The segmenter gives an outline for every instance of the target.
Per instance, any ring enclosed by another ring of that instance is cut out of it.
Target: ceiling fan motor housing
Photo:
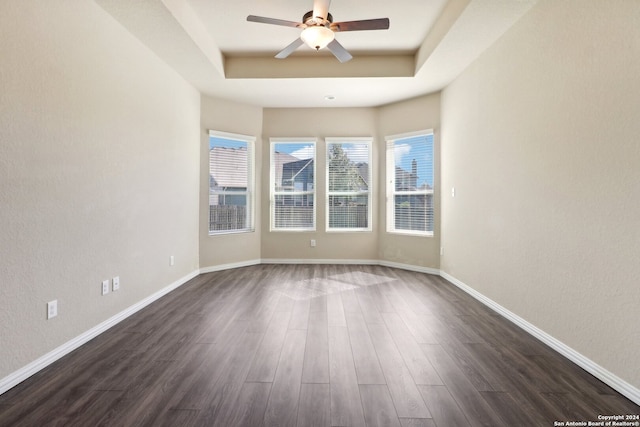
[[[305,13],[302,19],[302,22],[307,25],[312,26],[320,25],[325,26],[329,25],[334,21],[332,16],[329,12],[326,19],[320,16],[316,17],[313,16],[313,11],[308,11],[310,12]]]

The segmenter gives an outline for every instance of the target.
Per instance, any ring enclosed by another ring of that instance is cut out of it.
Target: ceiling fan
[[[341,63],[349,61],[353,57],[335,38],[335,33],[346,31],[381,30],[389,28],[389,19],[387,18],[340,22],[334,23],[332,15],[328,11],[331,0],[314,0],[313,10],[304,14],[301,22],[297,22],[251,15],[247,16],[247,21],[299,28],[303,29],[300,37],[287,46],[274,57],[281,59],[286,58],[304,43],[317,51],[326,46]]]

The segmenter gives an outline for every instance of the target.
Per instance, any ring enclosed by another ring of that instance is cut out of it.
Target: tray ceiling
[[[94,0],[104,9],[203,94],[265,107],[345,107],[378,106],[440,90],[457,76],[535,4],[537,0],[399,0],[393,2],[378,0],[333,0],[329,8],[336,22],[387,17],[391,20],[389,30],[336,33],[336,38],[355,58],[341,65],[329,52],[315,52],[304,45],[287,59],[279,60],[272,57],[299,36],[300,29],[249,22],[245,18],[251,14],[300,22],[303,14],[312,9],[313,0],[262,0],[241,1],[207,0]],[[335,98],[328,102],[327,95]]]

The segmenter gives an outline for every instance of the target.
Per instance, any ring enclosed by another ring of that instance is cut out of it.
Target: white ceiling
[[[272,57],[299,36],[300,30],[295,28],[247,22],[246,17],[251,14],[292,21],[302,21],[302,15],[313,8],[313,0],[94,0],[128,30],[204,94],[265,107],[361,107],[378,106],[440,90],[450,82],[538,1],[531,0],[393,0],[333,0],[329,8],[335,22],[389,17],[390,30],[347,32],[337,33],[336,38],[355,58],[341,65],[330,53],[313,51],[304,45],[287,59],[279,60]],[[336,97],[331,102],[324,99],[328,95]]]

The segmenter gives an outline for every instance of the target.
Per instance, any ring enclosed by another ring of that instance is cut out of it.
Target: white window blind
[[[327,231],[356,231],[371,230],[370,187],[371,138],[353,138],[349,139],[327,138]]]
[[[315,206],[315,140],[299,140],[292,141],[272,140],[271,147],[271,230],[303,231],[315,230],[315,221],[316,217]]]
[[[253,203],[254,137],[210,131],[209,146],[209,233],[213,234],[254,230],[253,217]]]
[[[387,231],[391,232],[430,236],[433,235],[434,217],[434,206],[433,193],[434,187],[433,131],[424,131],[418,133],[396,136],[387,138]]]

